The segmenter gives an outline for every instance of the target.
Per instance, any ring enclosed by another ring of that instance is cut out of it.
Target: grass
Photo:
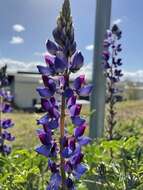
[[[14,148],[19,149],[17,148],[22,148],[33,149],[39,142],[39,141],[36,135],[36,130],[38,127],[36,124],[36,119],[38,119],[41,115],[42,114],[31,113],[19,111],[14,111],[16,112],[7,115],[7,117],[8,117],[12,118],[15,123],[15,127],[11,129],[12,133],[12,134],[16,136],[16,140],[13,143]],[[143,128],[142,130],[143,122],[143,101],[126,101],[128,102],[123,102],[118,104],[117,107],[117,114],[118,122],[121,123],[120,131],[126,135],[128,136],[128,135],[136,133],[143,133]],[[87,116],[89,115],[89,106],[88,108],[87,106],[83,108],[83,114]],[[135,123],[132,122],[137,122],[137,126]],[[134,127],[132,126],[136,126],[136,128]]]

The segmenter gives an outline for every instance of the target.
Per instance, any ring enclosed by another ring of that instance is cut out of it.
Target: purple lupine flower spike
[[[7,118],[8,119],[4,118],[3,119],[3,115],[12,111],[11,105],[10,104],[13,98],[13,97],[10,93],[10,92],[5,90],[5,86],[9,85],[8,84],[8,78],[6,74],[6,72],[7,66],[5,66],[0,69],[0,152],[2,155],[6,155],[10,154],[11,150],[11,147],[6,144],[5,145],[5,141],[14,141],[15,139],[15,137],[11,135],[11,133],[7,131],[10,128],[14,126],[14,124],[11,119]]]
[[[111,140],[114,138],[114,128],[116,124],[115,114],[116,115],[115,109],[115,103],[122,100],[122,96],[120,95],[120,91],[117,86],[117,84],[120,80],[120,79],[123,75],[122,70],[119,68],[122,64],[122,59],[118,57],[118,55],[121,51],[122,50],[121,45],[119,42],[122,33],[118,26],[116,25],[114,25],[111,30],[110,32],[108,29],[104,42],[104,46],[105,50],[103,52],[103,61],[104,73],[106,77],[107,81],[107,102],[109,107],[108,111],[107,122],[108,126],[107,127],[108,139]]]
[[[43,111],[46,112],[41,118],[37,120],[37,124],[43,126],[43,129],[37,131],[38,136],[42,145],[36,148],[36,152],[48,158],[48,167],[52,174],[50,179],[48,183],[47,190],[57,190],[62,189],[75,190],[76,188],[74,183],[75,179],[79,179],[86,171],[87,169],[83,158],[82,147],[86,145],[92,141],[89,137],[84,136],[85,129],[87,128],[87,123],[85,119],[80,115],[82,106],[76,102],[79,96],[89,96],[92,89],[91,85],[86,84],[85,76],[81,75],[74,80],[71,85],[71,82],[70,74],[78,71],[82,67],[84,62],[84,58],[81,52],[76,49],[76,43],[74,39],[74,30],[70,10],[70,4],[69,0],[65,0],[59,18],[58,16],[57,25],[53,32],[53,35],[55,42],[48,40],[46,42],[46,47],[48,52],[45,56],[46,65],[42,66],[38,65],[37,67],[42,77],[44,87],[38,87],[37,91],[41,97],[41,106]],[[66,116],[70,119],[73,126],[72,134],[68,134],[67,126],[66,121]],[[56,136],[60,133],[59,138]],[[60,102],[58,101],[60,96]]]

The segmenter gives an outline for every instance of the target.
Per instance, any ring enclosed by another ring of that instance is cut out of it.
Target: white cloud
[[[18,36],[13,36],[10,42],[12,44],[20,44],[24,43],[24,39]]]
[[[119,18],[115,20],[114,19],[113,24],[114,24],[118,25],[122,23],[124,21],[120,18]]]
[[[123,79],[125,80],[129,80],[137,82],[143,82],[143,70],[138,70],[134,72],[132,72],[124,71],[124,75]]]
[[[23,71],[27,71],[36,72],[37,70],[37,65],[43,65],[43,63],[41,62],[26,62],[15,60],[8,58],[1,58],[0,61],[0,65],[5,65],[5,63],[8,67],[8,72],[12,72]]]
[[[94,49],[94,45],[92,44],[88,45],[85,47],[86,50],[91,51]]]
[[[17,32],[20,32],[25,31],[25,27],[19,24],[16,24],[12,26],[13,30]]]

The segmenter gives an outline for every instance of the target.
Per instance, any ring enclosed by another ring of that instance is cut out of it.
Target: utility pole
[[[94,53],[93,67],[92,82],[94,88],[93,89],[91,96],[91,111],[93,111],[91,115],[90,122],[90,137],[93,138],[101,137],[103,136],[104,128],[105,106],[105,100],[106,86],[106,82],[105,78],[103,74],[102,59],[103,43],[106,30],[110,28],[111,12],[111,8],[112,0],[96,0],[96,15],[95,34]]]

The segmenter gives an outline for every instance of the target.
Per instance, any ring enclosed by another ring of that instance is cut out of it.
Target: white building
[[[11,89],[12,93],[14,96],[14,103],[16,107],[24,109],[33,108],[35,104],[39,103],[40,101],[40,97],[36,90],[37,87],[42,85],[41,82],[41,75],[36,73],[24,72],[19,72],[15,74],[9,74],[9,76],[11,83]]]

